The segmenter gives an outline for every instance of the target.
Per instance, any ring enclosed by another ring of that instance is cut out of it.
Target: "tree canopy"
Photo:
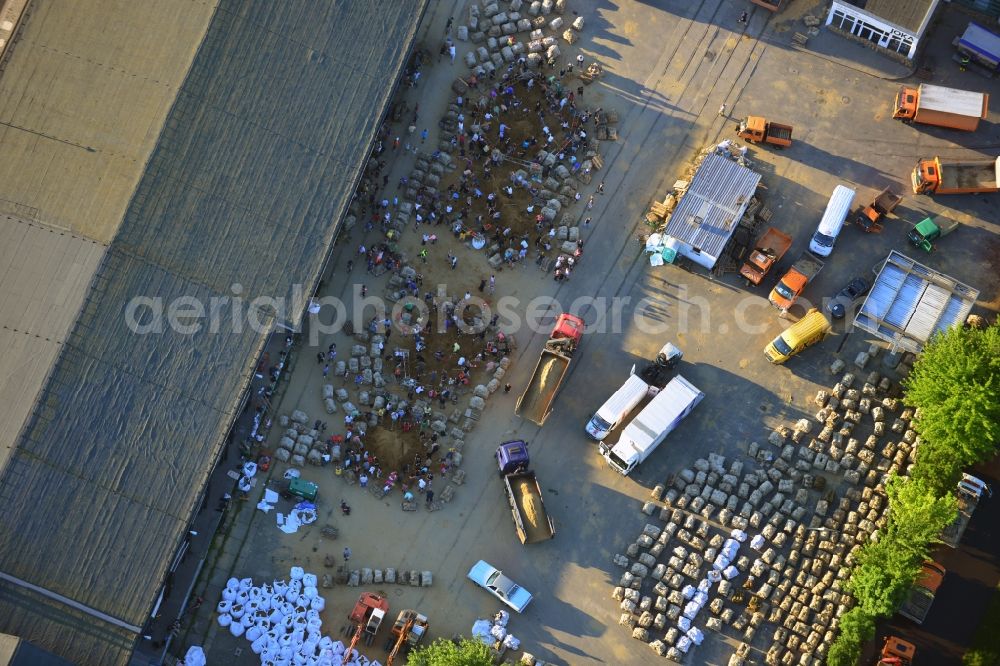
[[[924,464],[916,466],[915,475],[934,484],[939,491],[949,490],[963,469],[993,457],[1000,446],[1000,324],[981,329],[953,327],[933,337],[918,358],[905,384],[905,403],[919,409],[919,418],[913,423],[922,440],[917,458]]]
[[[437,639],[432,643],[421,648],[414,649],[407,657],[407,665],[412,666],[492,666],[493,662],[489,647],[477,640],[465,638],[461,638],[457,643],[447,639]]]

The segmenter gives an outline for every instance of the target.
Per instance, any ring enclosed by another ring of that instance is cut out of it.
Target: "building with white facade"
[[[911,60],[915,57],[921,40],[928,28],[940,0],[833,0],[826,21],[826,25],[843,34],[852,35],[879,48]]]

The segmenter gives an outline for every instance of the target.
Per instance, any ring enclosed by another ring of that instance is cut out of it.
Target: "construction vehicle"
[[[737,136],[748,142],[757,143],[769,143],[780,149],[791,145],[791,139],[793,127],[772,122],[761,116],[748,116],[741,121],[737,127]]]
[[[348,635],[353,627],[353,634],[346,654],[350,655],[359,642],[363,638],[366,646],[371,646],[385,616],[389,609],[389,603],[384,595],[363,591],[348,617],[350,623],[343,628],[344,636]]]
[[[915,646],[911,643],[895,636],[886,636],[883,646],[879,654],[879,660],[875,666],[912,666],[915,653]]]
[[[932,159],[918,161],[911,174],[912,189],[915,194],[952,194],[997,192],[1000,187],[1000,157],[983,160],[949,160],[943,161],[939,156]]]
[[[517,534],[522,544],[537,543],[554,537],[555,533],[554,525],[545,508],[541,490],[534,472],[529,470],[530,460],[526,442],[519,440],[503,442],[494,453],[499,472],[502,477]]]
[[[989,94],[980,93],[926,84],[921,84],[915,88],[903,85],[896,95],[893,117],[907,123],[914,122],[967,131],[975,131],[980,121],[988,117]]]
[[[810,252],[806,251],[802,253],[793,265],[779,281],[769,295],[769,302],[783,311],[789,310],[807,285],[823,269],[824,262]]]
[[[882,220],[894,210],[902,201],[902,197],[891,192],[888,186],[874,197],[871,203],[860,208],[855,214],[854,222],[866,232],[871,233],[879,233],[883,230]]]
[[[908,232],[907,237],[910,244],[929,253],[934,250],[934,241],[949,234],[960,226],[957,221],[940,216],[936,218],[928,217],[918,223]]]
[[[956,497],[958,501],[958,513],[954,521],[945,528],[940,536],[940,540],[947,545],[954,548],[958,546],[976,508],[983,494],[991,498],[992,492],[988,485],[980,479],[969,474],[963,473],[963,478],[957,485]]]
[[[768,272],[778,263],[792,245],[792,238],[788,235],[775,228],[771,227],[760,237],[740,270],[740,274],[746,279],[748,284],[759,285]]]
[[[928,614],[931,607],[937,590],[940,586],[946,574],[945,568],[936,562],[927,559],[922,565],[921,572],[903,605],[899,608],[898,613],[918,624],[922,624]]]
[[[538,361],[527,387],[518,400],[514,410],[516,414],[538,425],[542,425],[550,412],[552,403],[564,379],[570,364],[572,356],[578,345],[584,330],[584,322],[580,317],[563,312],[558,318]]]
[[[401,651],[411,649],[417,646],[426,634],[428,627],[428,617],[411,609],[401,610],[394,624],[391,629],[392,635],[385,644],[385,649],[388,654],[385,666],[391,666]]]

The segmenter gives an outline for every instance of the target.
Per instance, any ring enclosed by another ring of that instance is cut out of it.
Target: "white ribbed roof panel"
[[[932,111],[952,113],[977,118],[982,116],[984,103],[984,93],[961,90],[933,85],[922,84],[920,88],[920,107]]]
[[[891,343],[897,348],[917,353],[935,333],[964,322],[980,292],[945,275],[935,271],[893,250],[887,258],[855,320],[855,326]]]

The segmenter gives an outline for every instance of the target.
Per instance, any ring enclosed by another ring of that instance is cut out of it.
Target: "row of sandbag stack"
[[[899,403],[897,383],[872,371],[860,382],[853,373],[844,373],[831,389],[817,392],[818,413],[789,427],[778,425],[763,444],[751,442],[746,450],[750,463],[713,454],[676,473],[668,484],[657,485],[642,511],[647,516],[657,515],[665,525],[646,524],[638,539],[613,561],[626,570],[613,594],[623,611],[621,622],[660,654],[682,662],[696,645],[681,619],[707,608],[710,614],[703,626],[741,642],[730,659],[733,666],[746,662],[750,643],[761,634],[771,637],[764,661],[770,665],[821,664],[835,635],[838,619],[853,602],[844,583],[856,550],[885,525],[887,506],[884,485],[889,473],[906,474],[919,441],[910,427],[914,414]],[[750,534],[750,554],[740,554],[734,544]],[[743,585],[737,588],[728,581],[743,575]],[[668,626],[661,639],[652,635]]]

